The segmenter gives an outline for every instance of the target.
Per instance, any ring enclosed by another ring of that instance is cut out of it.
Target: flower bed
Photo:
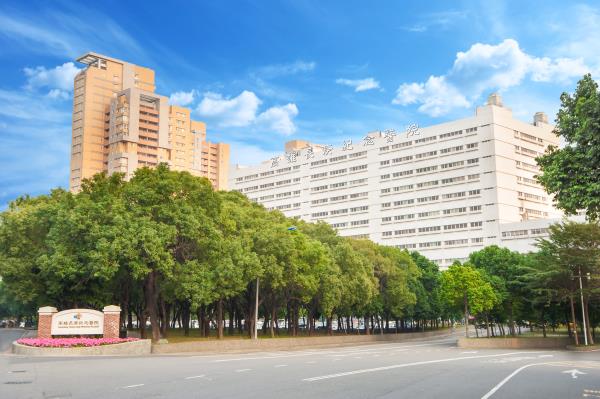
[[[138,338],[23,338],[16,341],[18,344],[35,347],[56,348],[90,347],[123,343],[127,342],[138,341]]]

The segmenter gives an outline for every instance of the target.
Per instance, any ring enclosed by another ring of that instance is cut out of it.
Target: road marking
[[[547,358],[554,357],[554,355],[539,355],[538,358]]]
[[[521,371],[529,367],[547,364],[545,363],[533,363],[531,364],[525,365],[517,369],[510,374],[499,383],[495,386],[487,393],[483,396],[482,397],[481,399],[487,399],[489,398],[496,392],[507,382],[513,377]]]
[[[245,372],[253,370],[248,368],[247,368],[245,369],[239,369],[235,371],[237,372]]]
[[[568,370],[561,372],[563,373],[567,373],[571,374],[571,375],[573,379],[577,379],[578,378],[577,376],[578,374],[583,375],[588,374],[580,371],[576,369],[570,369],[572,370]]]
[[[454,342],[449,340],[438,340],[436,341],[428,341],[427,343],[419,344],[412,344],[397,346],[394,344],[380,344],[368,345],[369,348],[363,349],[356,349],[367,345],[361,345],[352,347],[344,348],[340,350],[317,351],[313,350],[293,353],[279,354],[270,354],[268,351],[266,356],[259,356],[217,359],[213,360],[212,362],[227,362],[249,360],[256,360],[280,358],[293,357],[333,355],[348,356],[352,354],[385,350],[387,352],[400,349],[409,350],[404,348],[410,348],[426,346],[435,346],[439,344],[445,344]],[[201,356],[191,356],[195,358],[198,357],[205,358],[215,356],[213,355],[203,355]]]
[[[123,387],[124,389],[131,388],[139,387],[145,385],[143,384],[133,384],[135,385],[131,385]]]
[[[185,377],[186,380],[192,379],[203,378],[206,376],[203,374],[201,375],[193,376]]]
[[[276,365],[273,367],[277,368],[286,367],[288,366],[285,364],[281,364],[280,365]]]
[[[477,351],[463,351],[465,352],[461,352],[461,354],[474,354],[479,352]]]
[[[401,364],[381,367],[368,369],[363,369],[315,377],[303,379],[303,381],[315,381],[342,377],[352,375],[375,372],[407,367],[439,363],[472,359],[487,358],[506,356],[510,356],[519,353],[540,353],[538,352],[510,352],[512,353],[496,354],[490,355],[468,356],[453,358],[442,359]]]
[[[314,361],[307,361],[306,364],[315,364],[318,362]]]
[[[212,361],[218,363],[223,362],[227,362],[247,360],[254,360],[271,359],[291,357],[298,357],[316,355],[321,355],[329,353],[334,353],[332,352],[310,352],[306,353],[297,354],[283,355],[278,355],[254,357],[230,358],[232,359],[219,359]]]

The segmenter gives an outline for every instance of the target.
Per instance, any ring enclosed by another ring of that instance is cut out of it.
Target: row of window
[[[355,199],[364,198],[368,197],[368,192],[362,192],[360,193],[356,193],[347,195],[333,196],[335,197],[316,199],[311,201],[311,205],[317,205],[332,202],[342,201],[348,199]]]
[[[539,185],[539,183],[537,181],[537,180],[524,177],[520,176],[516,176],[518,184],[519,183],[523,183],[533,185]]]
[[[369,206],[364,205],[366,206],[361,206],[349,208],[341,209],[337,209],[330,211],[325,211],[313,213],[311,215],[312,218],[317,218],[331,216],[335,216],[344,215],[350,213],[356,213],[368,211],[369,207]]]
[[[442,247],[442,241],[431,241],[433,242],[415,243],[411,243],[395,245],[396,248],[403,249],[410,249],[423,248]],[[456,240],[449,240],[443,241],[443,245],[447,246],[468,245],[470,239],[458,239]],[[470,240],[471,244],[479,244],[483,242],[483,236],[478,238],[471,238]],[[461,259],[446,259],[450,263]]]
[[[465,191],[450,193],[442,194],[441,197],[442,200],[461,198],[468,196],[466,195],[472,196],[481,195],[481,189],[475,189],[473,190]],[[382,203],[381,206],[383,209],[388,208],[392,206],[398,206],[402,205],[413,204],[415,201],[414,199],[407,199],[391,202]],[[423,203],[437,201],[440,199],[440,195],[434,195],[430,196],[420,197],[416,198],[417,203]]]
[[[477,222],[463,223],[459,223],[440,226],[440,225],[415,228],[409,228],[390,231],[386,231],[382,232],[382,236],[389,237],[393,235],[397,236],[404,235],[410,235],[418,233],[429,233],[438,232],[442,230],[447,231],[468,229],[469,227],[477,229],[482,226],[482,221]]]
[[[319,186],[311,187],[311,192],[316,192],[325,191],[331,189],[337,189],[349,186],[355,186],[365,184],[369,181],[366,177],[362,179],[358,179],[346,182],[340,182],[327,185],[323,185]]]
[[[525,147],[515,145],[515,151],[516,153],[533,157],[537,157],[542,154],[534,150],[529,149]]]
[[[476,180],[480,178],[480,174],[473,174],[465,176],[460,176],[449,178],[441,179],[441,185],[452,184],[462,182],[469,180],[469,181]],[[412,190],[414,187],[413,183],[408,185],[406,185],[389,188],[381,189],[381,194],[387,194],[393,192],[391,191],[398,192]],[[416,184],[417,189],[419,189],[436,186],[440,184],[440,180],[434,180],[430,181],[422,182]]]
[[[273,175],[276,173],[278,174],[292,171],[292,166],[290,167],[284,167],[286,168],[281,168],[276,170],[272,170],[260,173],[260,177],[264,177]],[[259,178],[259,174],[257,173],[258,174],[254,174],[241,177],[238,177],[234,180],[237,182],[241,182],[255,179]],[[300,169],[301,165],[295,165],[293,169],[296,170]]]
[[[519,209],[520,213],[523,213],[529,215],[533,215],[542,217],[546,217],[548,216],[548,212],[532,209],[520,207]]]
[[[431,142],[436,140],[439,138],[441,140],[447,139],[458,136],[463,134],[463,130],[459,130],[441,134],[438,136],[433,136],[425,137],[415,140],[414,144],[421,144]],[[414,141],[408,141],[406,142],[399,143],[389,146],[385,146],[378,148],[381,152],[385,151],[394,150],[410,146],[412,145]],[[477,127],[473,127],[465,129],[465,133],[472,133],[477,131]]]
[[[541,201],[545,202],[547,199],[547,197],[533,194],[524,192],[518,192],[518,197],[523,198],[528,200]]]
[[[502,232],[502,237],[505,238],[511,238],[527,236],[530,234],[533,235],[541,235],[548,234],[548,229],[546,228],[535,228],[530,230],[524,229],[520,230],[506,231]]]
[[[538,145],[543,146],[543,139],[535,136],[514,130],[514,137],[517,138],[534,143]]]
[[[293,179],[287,179],[272,183],[267,183],[259,186],[259,185],[248,187],[242,189],[236,190],[243,193],[271,187],[287,185],[288,184],[296,183],[300,182],[300,178],[295,178]]]
[[[369,224],[369,220],[357,220],[355,221],[351,221],[350,223],[346,222],[336,223],[330,224],[332,228],[336,228],[336,229],[348,227],[349,225],[352,227],[365,226]],[[362,238],[366,238],[364,237],[359,237]],[[368,237],[369,236],[365,237],[368,238]]]

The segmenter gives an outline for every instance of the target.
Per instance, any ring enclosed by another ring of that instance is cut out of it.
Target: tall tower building
[[[75,77],[74,90],[70,190],[76,192],[80,189],[82,180],[102,171],[110,173],[123,172],[128,180],[138,167],[154,166],[162,162],[168,163],[173,170],[188,171],[194,175],[207,177],[216,189],[225,189],[227,185],[227,175],[229,159],[229,145],[222,143],[213,144],[206,141],[206,127],[204,123],[192,120],[189,109],[168,104],[168,98],[155,93],[154,70],[90,52],[76,60],[88,66]]]

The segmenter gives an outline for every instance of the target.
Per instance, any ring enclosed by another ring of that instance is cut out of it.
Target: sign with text
[[[69,309],[57,313],[53,315],[51,327],[51,335],[103,335],[104,314],[98,311],[89,309]]]

